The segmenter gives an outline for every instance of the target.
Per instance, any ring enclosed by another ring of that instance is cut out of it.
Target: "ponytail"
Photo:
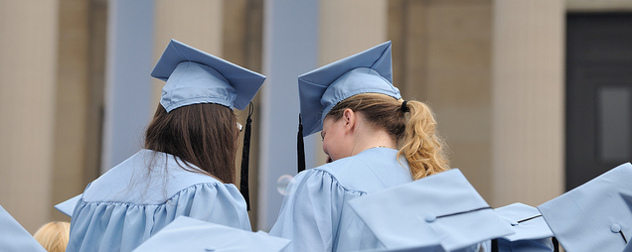
[[[403,156],[408,162],[412,177],[416,180],[427,176],[445,171],[449,169],[448,161],[443,152],[444,141],[436,134],[436,123],[432,111],[425,103],[414,101],[406,101],[402,106],[401,113],[404,113],[406,118],[405,132],[400,145],[401,147],[398,153],[398,157]]]
[[[443,146],[445,145],[441,138],[436,133],[436,123],[432,111],[426,104],[415,100],[408,101],[398,100],[386,95],[374,93],[362,93],[348,98],[340,102],[328,113],[327,117],[338,120],[342,117],[344,109],[349,108],[356,112],[361,112],[369,122],[386,130],[397,142],[400,147],[397,157],[403,156],[408,162],[412,177],[415,180],[450,169],[448,161],[444,154]]]

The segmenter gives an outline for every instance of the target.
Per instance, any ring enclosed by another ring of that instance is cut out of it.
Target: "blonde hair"
[[[54,221],[46,224],[39,228],[33,236],[48,252],[64,252],[69,241],[70,223],[61,221]]]
[[[340,102],[326,116],[336,120],[342,119],[343,112],[346,108],[362,113],[369,123],[384,129],[397,141],[399,150],[397,157],[405,157],[408,162],[412,177],[415,180],[450,169],[449,163],[443,151],[445,144],[437,134],[436,121],[430,108],[424,103],[412,100],[406,102],[405,108],[402,108],[403,100],[398,100],[384,94],[372,93],[362,93],[348,98]]]

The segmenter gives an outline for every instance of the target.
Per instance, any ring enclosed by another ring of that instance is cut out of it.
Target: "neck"
[[[375,148],[387,148],[396,149],[396,143],[390,136],[390,135],[383,130],[370,130],[365,132],[357,132],[359,133],[355,138],[356,141],[352,150],[352,155],[355,155],[359,153],[368,149]]]

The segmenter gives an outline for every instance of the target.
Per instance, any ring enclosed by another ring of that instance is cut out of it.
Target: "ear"
[[[343,115],[342,119],[344,123],[345,131],[347,132],[351,131],[352,132],[355,128],[357,121],[357,114],[352,110],[348,108],[347,108],[343,111]]]

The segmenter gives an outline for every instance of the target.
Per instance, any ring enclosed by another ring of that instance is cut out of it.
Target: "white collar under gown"
[[[271,230],[270,234],[292,240],[291,244],[283,252],[318,251],[336,251],[341,252],[380,249],[384,247],[348,204],[350,200],[394,186],[404,184],[412,181],[407,161],[402,157],[398,163],[397,154],[398,150],[386,148],[373,148],[364,151],[354,156],[345,158],[319,167],[301,172],[294,179],[285,198],[277,221]],[[480,246],[476,245],[459,251],[478,251]]]
[[[67,251],[131,251],[179,216],[186,216],[210,222],[251,231],[245,201],[237,188],[232,184],[225,184],[210,176],[185,170],[179,166],[184,162],[169,154],[147,150],[141,150],[130,158],[113,168],[88,185],[74,209]]]

